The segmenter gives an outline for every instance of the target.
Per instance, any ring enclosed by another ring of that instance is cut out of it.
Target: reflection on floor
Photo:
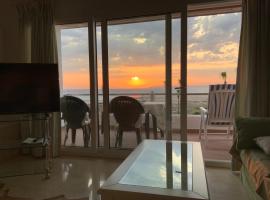
[[[228,135],[221,133],[211,133],[208,137],[208,141],[206,146],[203,139],[201,143],[202,146],[204,158],[210,160],[231,160],[231,156],[229,153],[229,151],[232,145],[232,135]],[[123,143],[122,147],[125,148],[135,148],[137,144],[135,132],[125,132],[123,135]],[[76,141],[75,146],[79,146],[82,147],[83,145],[83,136],[82,131],[78,129],[77,132],[76,137]],[[188,133],[188,140],[191,141],[200,141],[198,135],[198,133]],[[111,143],[111,147],[114,147],[115,141],[116,132],[115,130],[111,130],[111,137],[110,135]],[[66,145],[68,146],[72,146],[71,141],[71,133],[70,131],[69,136]],[[180,134],[173,133],[173,139],[176,140],[180,140]],[[100,133],[100,144],[102,147],[103,143],[103,139],[104,135]],[[63,139],[65,135],[65,130],[66,129],[62,128],[62,145],[63,143]],[[145,138],[145,135],[143,131],[142,136],[142,138]],[[150,137],[153,138],[153,134],[151,133]],[[159,138],[160,140],[160,134],[158,134]]]
[[[37,158],[31,155],[17,155],[15,156],[11,156],[10,158],[3,160],[1,160],[0,165],[0,177],[7,177],[17,175],[39,174],[43,173],[44,175],[45,163],[45,159],[39,158]]]
[[[68,198],[81,198],[88,197],[90,194],[90,199],[95,199],[96,195],[96,190],[105,180],[117,167],[122,161],[116,160],[86,159],[55,159],[53,166],[53,172],[49,180],[44,180],[44,174],[36,175],[20,176],[1,179],[0,182],[3,182],[10,190],[9,195],[15,197],[22,197],[34,199],[42,199],[49,198],[60,195],[64,195]]]
[[[103,159],[91,159],[63,158],[59,158],[54,161],[53,172],[49,180],[44,180],[44,175],[34,175],[20,176],[0,179],[0,182],[4,183],[6,187],[10,189],[9,195],[13,197],[21,197],[30,198],[34,200],[37,199],[42,199],[54,197],[60,195],[64,195],[68,198],[85,198],[89,197],[89,200],[97,199],[97,195],[96,192],[100,185],[102,185],[106,179],[119,165],[122,161],[121,160]],[[239,177],[231,173],[228,169],[216,168],[207,168],[206,172],[208,179],[210,194],[212,200],[245,200],[249,199],[245,196],[245,192],[240,182]]]

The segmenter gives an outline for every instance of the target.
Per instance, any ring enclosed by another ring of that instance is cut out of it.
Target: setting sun
[[[130,79],[133,81],[139,81],[141,79],[137,76],[135,76]]]
[[[131,78],[128,84],[130,87],[142,87],[144,85],[144,81],[140,78],[138,76],[135,76],[131,77]]]
[[[164,90],[164,82],[166,78],[166,73],[164,49],[164,24],[162,20],[139,23],[119,24],[110,27],[109,35],[109,58],[108,77],[103,77],[102,60],[102,53],[99,49],[97,53],[98,67],[98,89],[103,90],[103,78],[108,78],[109,84],[109,89],[113,89],[124,90],[128,89],[143,90]],[[224,82],[219,73],[226,71],[228,75],[227,83],[235,83],[237,68],[238,53],[241,23],[241,13],[232,13],[232,14],[201,16],[190,18],[188,32],[189,30],[187,69],[187,83],[188,87],[207,87],[211,84],[220,84]],[[87,44],[88,36],[88,27],[80,27],[78,28],[70,28],[61,30],[61,44],[62,70],[63,74],[61,77],[63,84],[63,89],[90,89],[89,56],[89,52]],[[180,19],[174,19],[172,31],[172,71],[171,75],[172,87],[178,87],[181,76],[180,54],[179,43]],[[101,37],[97,37],[98,48],[100,48],[101,41]],[[101,29],[97,29],[97,34],[101,36]],[[215,24],[211,28],[210,24]],[[225,31],[224,26],[228,26]],[[211,37],[211,43],[208,42]],[[235,23],[228,23],[231,21]]]

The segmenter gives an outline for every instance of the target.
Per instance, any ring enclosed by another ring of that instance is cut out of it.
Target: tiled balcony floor
[[[232,143],[232,135],[229,136],[225,134],[221,133],[212,133],[208,135],[208,141],[206,145],[203,138],[201,142],[204,158],[208,160],[231,160],[231,156],[229,153]],[[123,141],[122,148],[135,148],[137,144],[135,132],[125,132],[123,135]],[[83,136],[82,131],[78,129],[76,135],[76,140],[75,145],[71,145],[71,131],[69,132],[69,136],[67,142],[66,141],[66,146],[70,146],[83,147]],[[199,133],[188,133],[188,140],[191,141],[200,141],[198,134]],[[116,131],[115,130],[111,130],[111,147],[114,147]],[[176,140],[180,140],[180,134],[174,133],[173,134],[173,139]],[[65,128],[62,128],[62,145],[64,140],[65,132]],[[100,144],[102,147],[103,143],[103,139],[104,135],[100,133]],[[142,132],[142,138],[145,139],[145,134],[146,133]],[[153,134],[151,132],[150,136],[152,140],[153,138]],[[160,137],[157,139],[161,139]]]

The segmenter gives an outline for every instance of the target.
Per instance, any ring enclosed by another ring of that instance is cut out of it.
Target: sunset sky
[[[109,78],[110,88],[115,89],[126,89],[159,88],[164,87],[165,75],[165,57],[164,53],[165,39],[165,21],[156,21],[152,22],[137,23],[129,24],[108,26],[109,55]],[[206,85],[218,83],[223,83],[220,73],[226,70],[229,84],[235,82],[240,33],[241,13],[232,13],[234,14],[215,15],[189,18],[188,23],[188,85]],[[63,85],[64,89],[85,89],[89,88],[88,40],[87,28],[77,28],[75,29],[63,29],[61,33]],[[174,87],[178,85],[180,76],[180,19],[174,19],[172,24],[173,30],[173,44],[172,48],[173,58],[173,70],[172,74]],[[101,54],[101,37],[100,26],[97,30],[99,88],[102,88]]]

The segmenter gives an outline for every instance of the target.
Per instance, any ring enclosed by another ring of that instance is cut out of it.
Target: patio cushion
[[[270,136],[270,118],[259,118],[251,117],[249,118],[240,118],[236,119],[237,142],[237,148],[238,150],[247,149],[251,149],[258,148],[254,139],[255,138],[262,136]]]
[[[267,199],[270,199],[270,156],[266,155],[262,150],[256,149],[258,150],[242,150],[240,156],[241,154],[241,159],[243,164],[247,170],[252,181],[255,186],[256,192],[262,197],[267,196],[266,200]]]

